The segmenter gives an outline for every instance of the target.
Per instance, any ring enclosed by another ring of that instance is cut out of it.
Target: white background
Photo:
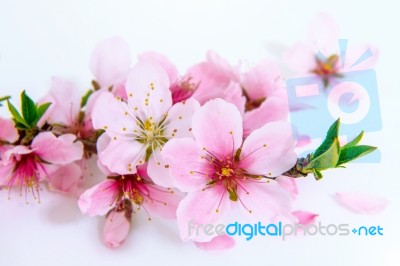
[[[154,219],[149,224],[142,215],[134,216],[133,229],[125,245],[117,250],[106,249],[100,241],[101,218],[92,218],[81,216],[75,201],[46,191],[42,193],[43,203],[26,205],[16,198],[7,202],[7,192],[0,191],[0,266],[39,265],[197,265],[355,265],[400,265],[399,218],[399,157],[395,151],[400,148],[398,143],[400,87],[399,83],[400,38],[398,34],[399,16],[395,1],[289,1],[285,0],[265,1],[202,0],[195,1],[16,1],[0,0],[0,95],[13,95],[15,101],[21,89],[25,89],[37,100],[48,90],[52,75],[71,79],[84,90],[88,88],[92,77],[88,67],[90,53],[97,42],[109,36],[120,35],[129,42],[133,55],[146,50],[155,50],[166,54],[183,71],[192,64],[201,61],[208,49],[213,49],[232,62],[242,59],[256,61],[271,54],[271,47],[290,45],[305,38],[310,19],[319,11],[327,11],[337,19],[344,37],[355,43],[368,42],[377,45],[381,51],[377,71],[383,126],[382,131],[368,135],[363,142],[380,147],[383,161],[379,164],[352,164],[347,169],[328,172],[322,181],[317,182],[310,178],[300,181],[300,197],[297,206],[320,214],[319,220],[325,223],[346,223],[358,225],[381,225],[384,229],[384,237],[306,237],[292,238],[285,242],[275,239],[259,238],[249,242],[238,240],[235,249],[222,252],[206,252],[197,248],[193,244],[180,242],[175,223]],[[354,214],[336,205],[330,196],[336,192],[350,192],[355,191],[366,192],[387,197],[392,202],[382,214],[371,216]],[[4,106],[0,113],[6,115]]]

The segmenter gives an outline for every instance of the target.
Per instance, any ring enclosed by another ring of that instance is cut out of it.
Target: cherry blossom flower
[[[157,185],[151,180],[146,171],[147,166],[145,164],[138,167],[137,173],[125,175],[115,175],[110,176],[105,180],[85,191],[80,197],[78,204],[82,212],[90,216],[105,215],[110,211],[115,209],[116,211],[125,210],[132,204],[138,207],[138,209],[143,208],[149,216],[153,214],[166,218],[172,219],[176,217],[176,209],[181,198],[181,194],[175,190],[170,188],[165,188]]]
[[[309,36],[307,41],[297,43],[293,47],[288,50],[284,56],[284,60],[289,67],[295,71],[297,75],[314,75],[321,79],[326,88],[334,79],[340,79],[349,70],[356,70],[369,69],[375,64],[378,57],[378,52],[377,48],[367,44],[356,45],[347,47],[347,41],[343,40],[338,46],[339,30],[337,23],[332,17],[325,13],[321,13],[312,20]]]
[[[57,137],[49,132],[44,132],[37,135],[29,146],[20,145],[14,146],[6,150],[0,162],[0,186],[10,189],[18,186],[21,197],[24,192],[26,201],[28,202],[28,194],[31,193],[34,199],[40,200],[39,196],[39,192],[41,188],[39,182],[45,181],[51,182],[50,175],[60,169],[57,168],[63,167],[73,162],[81,159],[83,155],[83,146],[81,142],[75,142],[76,138],[73,134],[67,134]],[[75,174],[67,177],[73,180],[79,179],[81,174],[80,171],[69,172]],[[57,176],[63,174],[59,172]],[[71,169],[65,170],[70,171]]]
[[[103,129],[111,140],[105,149],[98,154],[101,162],[111,171],[122,175],[129,174],[135,174],[137,166],[148,162],[148,173],[155,183],[168,187],[172,185],[169,179],[169,165],[164,163],[160,152],[165,143],[171,139],[191,136],[191,122],[192,114],[200,106],[196,100],[192,99],[172,105],[172,100],[168,75],[159,64],[142,60],[132,68],[126,83],[127,102],[115,97],[110,93],[102,93],[97,100],[92,113],[93,124],[96,129]]]
[[[213,236],[201,235],[189,235],[188,224],[191,220],[194,224],[218,223],[222,221],[233,206],[237,206],[247,215],[251,218],[264,220],[268,217],[272,219],[293,219],[290,213],[291,205],[291,195],[273,179],[292,167],[296,162],[296,155],[293,151],[294,145],[292,137],[290,124],[283,122],[275,122],[269,123],[254,131],[243,141],[243,130],[241,114],[235,106],[220,99],[216,99],[208,102],[194,113],[192,124],[194,138],[182,138],[170,140],[164,147],[163,152],[170,166],[174,185],[180,190],[189,194],[182,200],[177,210],[177,217],[181,238],[185,240],[192,239],[199,242],[208,242]]]

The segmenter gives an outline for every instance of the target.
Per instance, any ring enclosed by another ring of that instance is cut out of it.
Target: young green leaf
[[[351,141],[346,144],[341,148],[342,150],[349,147],[355,146],[360,142],[364,135],[364,131],[363,130],[360,134]]]
[[[36,120],[34,124],[36,127],[36,125],[50,106],[52,103],[48,102],[50,103],[45,103],[37,107],[37,116]]]
[[[12,97],[10,96],[5,96],[0,98],[0,106],[2,106],[1,102],[2,103],[4,101],[6,101],[10,99]]]
[[[366,155],[372,152],[378,148],[376,147],[364,145],[358,145],[360,146],[356,146],[342,147],[342,148],[337,166],[339,166],[343,164],[354,160],[358,158]]]
[[[36,105],[32,99],[28,96],[26,94],[24,90],[21,95],[21,99],[22,113],[24,119],[28,125],[32,128],[35,126],[35,121],[37,121],[37,112]]]
[[[315,158],[326,152],[332,145],[335,140],[336,138],[337,140],[340,124],[340,118],[339,118],[331,125],[328,131],[325,139],[323,142],[317,149],[314,153],[313,156],[313,158]]]
[[[16,125],[19,125],[19,128],[29,128],[29,126],[12,103],[11,105],[11,102],[7,101],[8,107],[9,110]]]
[[[316,169],[318,170],[322,170],[336,167],[340,156],[340,145],[337,137],[333,139],[333,142],[329,148],[323,153],[317,157],[313,157],[313,158],[310,162],[305,168],[305,169],[310,170]]]
[[[314,170],[313,173],[316,180],[319,180],[323,178],[323,176],[321,172],[317,170]]]

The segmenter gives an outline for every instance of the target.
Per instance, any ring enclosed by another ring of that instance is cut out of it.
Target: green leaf
[[[337,140],[340,124],[340,118],[339,118],[331,125],[328,131],[325,139],[323,142],[317,149],[313,155],[313,158],[315,158],[326,152],[332,145],[335,140]]]
[[[342,150],[349,147],[355,146],[360,142],[364,135],[364,131],[363,130],[360,134],[351,141],[346,144],[341,148]]]
[[[50,103],[45,103],[37,107],[37,117],[35,123],[34,121],[34,125],[35,127],[38,122],[42,117],[48,109],[52,103],[48,102]]]
[[[90,96],[91,96],[94,91],[92,90],[88,90],[82,98],[81,101],[81,108],[85,107]]]
[[[31,128],[35,126],[35,124],[34,124],[37,119],[37,112],[36,105],[33,100],[26,95],[26,94],[24,90],[21,95],[21,99],[22,113],[23,117],[26,122],[30,127]]]
[[[8,107],[9,110],[15,123],[16,123],[16,126],[20,128],[24,127],[25,128],[29,128],[29,126],[20,114],[13,104],[10,103],[12,102],[7,101]]]
[[[345,163],[349,162],[358,158],[366,155],[372,152],[378,148],[376,147],[365,145],[358,145],[360,146],[355,146],[343,147],[341,151],[339,160],[337,164],[337,166],[339,166]]]
[[[11,97],[12,96],[3,96],[5,97],[1,97],[0,100],[0,106],[2,106],[1,102],[9,100]]]
[[[309,170],[313,169],[322,170],[336,167],[340,156],[340,145],[337,137],[335,137],[331,145],[326,151],[317,157],[314,157],[310,162],[305,168]]]

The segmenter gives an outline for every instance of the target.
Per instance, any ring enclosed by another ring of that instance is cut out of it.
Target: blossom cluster
[[[194,65],[183,74],[162,54],[151,52],[140,53],[136,62],[132,62],[128,44],[119,37],[111,37],[99,43],[91,55],[90,68],[94,76],[91,89],[82,96],[77,88],[70,82],[61,78],[53,78],[50,92],[36,103],[24,92],[21,95],[20,111],[6,98],[12,118],[0,118],[0,185],[9,197],[19,193],[28,203],[33,199],[39,201],[43,188],[77,197],[80,210],[90,216],[105,216],[103,239],[108,247],[119,247],[125,240],[130,230],[132,216],[142,209],[150,220],[153,215],[169,219],[176,219],[182,241],[193,240],[202,248],[232,247],[232,240],[225,235],[214,237],[204,234],[188,234],[188,224],[222,223],[231,217],[257,221],[284,221],[304,224],[313,222],[317,214],[293,209],[293,203],[298,193],[295,178],[312,173],[319,179],[323,170],[338,167],[347,162],[373,151],[375,147],[357,145],[362,135],[346,146],[340,147],[338,137],[339,120],[330,128],[326,140],[314,153],[305,158],[298,158],[294,148],[308,143],[295,138],[288,120],[289,110],[284,80],[277,64],[270,60],[264,60],[252,66],[232,65],[213,51],[208,52],[205,61]],[[313,43],[296,46],[286,54],[290,65],[307,66],[306,72],[319,78],[326,83],[341,76],[342,66],[335,51],[325,60],[300,50],[312,51]],[[85,187],[83,168],[92,157],[105,178],[92,187]],[[348,195],[337,195],[342,202],[359,202],[359,197],[355,200]],[[358,204],[356,209],[368,212],[368,207]],[[350,149],[356,153],[343,152],[342,148]]]

